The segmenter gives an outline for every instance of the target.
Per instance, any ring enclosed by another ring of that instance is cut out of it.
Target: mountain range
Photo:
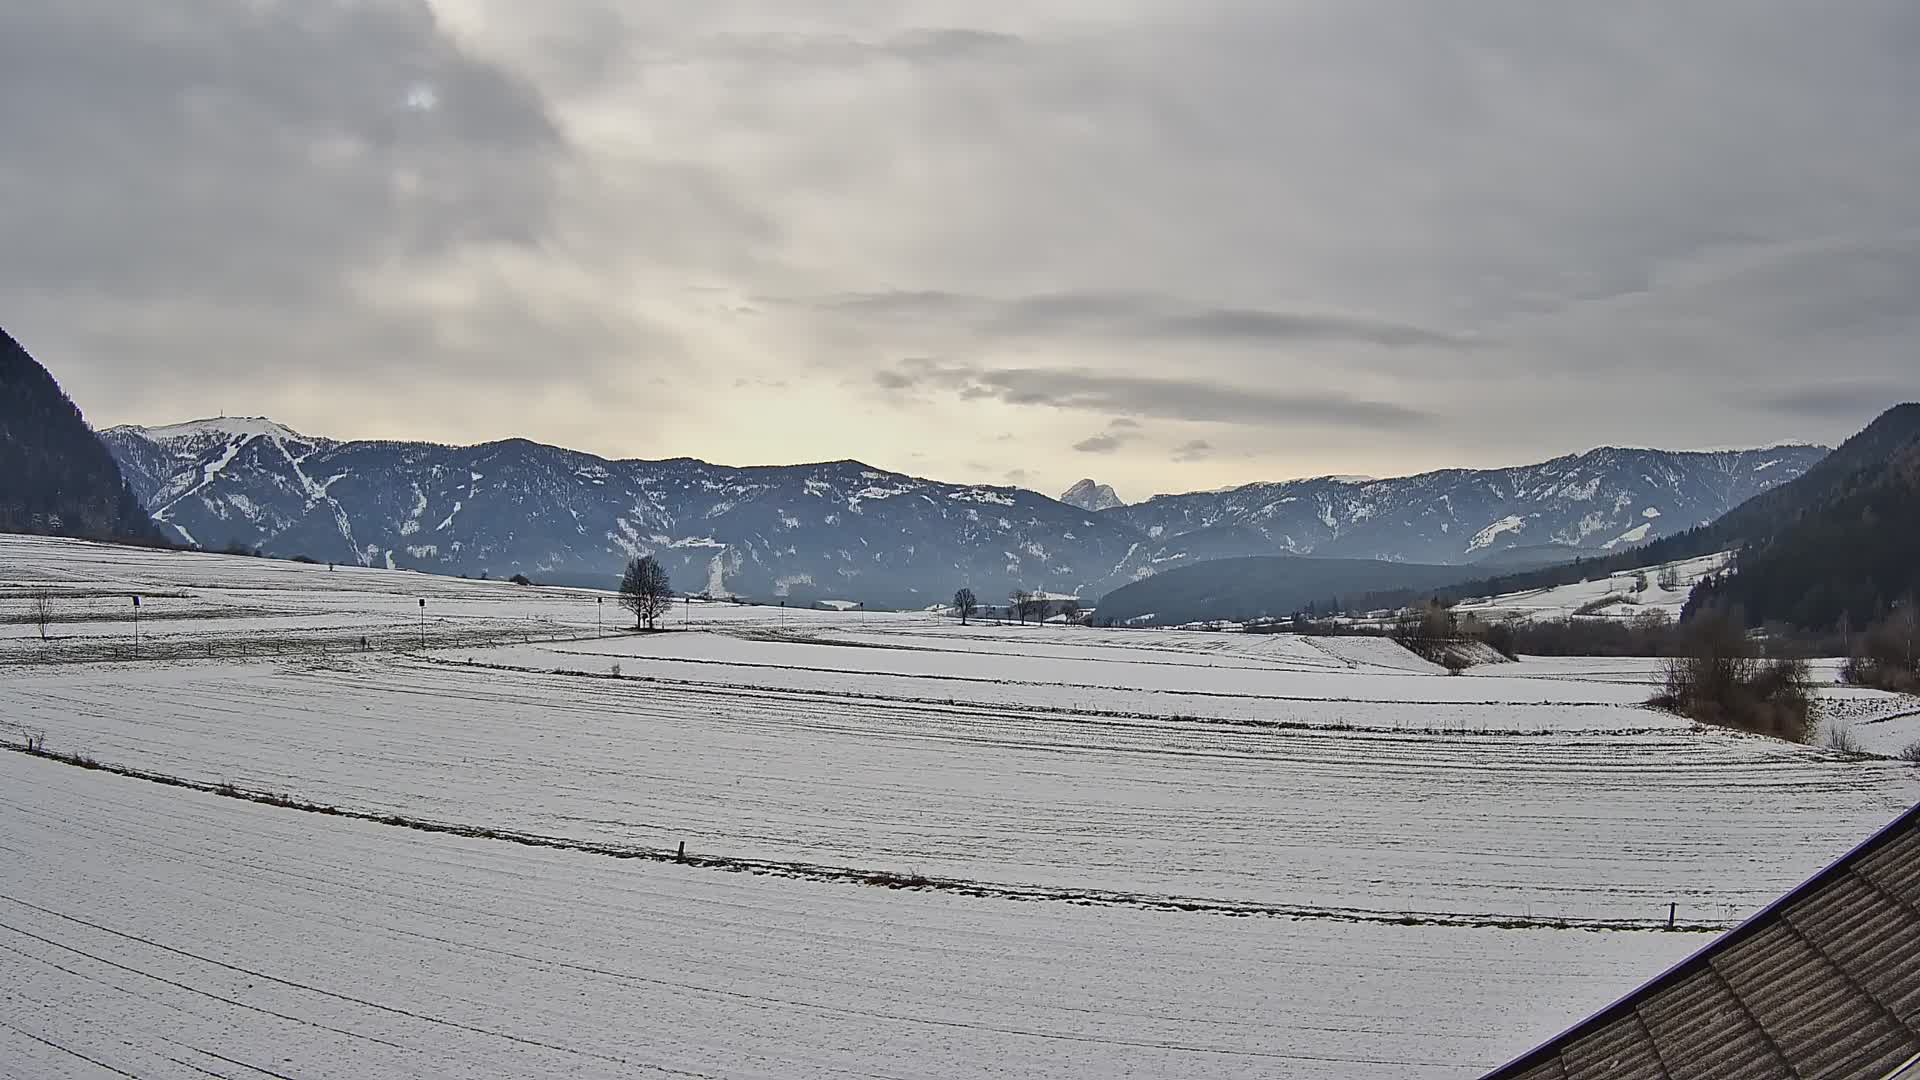
[[[522,573],[546,582],[609,585],[629,555],[651,553],[664,561],[677,589],[798,601],[851,597],[875,606],[920,607],[944,601],[961,584],[988,598],[1021,586],[1093,597],[1168,568],[1214,558],[1291,554],[1450,564],[1612,551],[1710,521],[1750,496],[1803,473],[1827,452],[1815,445],[1718,452],[1601,449],[1518,468],[1442,471],[1386,480],[1327,477],[1175,495],[1090,510],[1013,487],[941,483],[847,461],[741,468],[692,460],[613,460],[518,439],[467,446],[312,438],[265,419],[219,418],[169,427],[112,427],[101,436],[161,529],[184,543],[476,576]],[[1075,492],[1101,502],[1102,486],[1089,483]]]

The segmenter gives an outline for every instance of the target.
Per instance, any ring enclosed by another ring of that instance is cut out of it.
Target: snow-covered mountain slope
[[[1381,559],[1428,563],[1474,563],[1506,549],[1558,545],[1575,554],[1617,550],[1706,523],[1752,496],[1800,475],[1828,452],[1824,447],[1795,445],[1759,450],[1696,452],[1604,448],[1528,466],[1490,470],[1446,470],[1387,480],[1332,477],[1249,485],[1224,491],[1159,496],[1108,513],[1156,540],[1198,544],[1221,530],[1252,531],[1265,539],[1270,552]]]
[[[1127,527],[1021,489],[943,484],[878,470],[850,461],[779,467],[733,468],[691,460],[615,461],[518,439],[465,447],[389,442],[330,442],[257,420],[221,420],[150,429],[120,427],[104,433],[162,526],[203,547],[254,547],[334,561],[499,577],[521,572],[543,581],[609,584],[629,555],[653,554],[665,561],[677,589],[800,599],[851,595],[875,604],[924,605],[967,583],[989,597],[1021,583],[1072,590],[1112,575],[1137,539]]]
[[[1124,506],[1124,502],[1110,485],[1098,484],[1090,478],[1085,478],[1074,484],[1058,498],[1060,502],[1088,511],[1102,511]]]
[[[947,484],[880,470],[852,461],[736,469],[688,459],[616,461],[518,439],[461,448],[412,442],[346,442],[310,437],[261,418],[221,418],[159,428],[114,427],[101,435],[163,531],[209,549],[240,546],[331,561],[496,577],[520,573],[555,583],[609,584],[628,555],[650,553],[665,561],[678,590],[794,599],[853,598],[874,606],[925,607],[966,584],[987,600],[1018,586],[1093,597],[1159,570],[1213,558],[1295,552],[1463,563],[1491,553],[1554,541],[1590,549],[1634,542],[1696,524],[1768,484],[1798,476],[1821,452],[1815,447],[1715,455],[1605,450],[1522,469],[1448,472],[1388,481],[1311,480],[1157,499],[1093,512],[1017,488]]]
[[[1600,576],[1589,581],[1459,601],[1454,610],[1460,615],[1471,614],[1490,622],[1514,619],[1528,622],[1574,618],[1629,620],[1656,612],[1676,621],[1693,587],[1703,579],[1724,570],[1732,561],[1733,552],[1724,552]]]

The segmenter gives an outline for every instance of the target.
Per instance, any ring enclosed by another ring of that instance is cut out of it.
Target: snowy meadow
[[[1452,677],[1384,640],[958,623],[940,615],[680,603],[660,634],[630,634],[613,598],[596,592],[0,536],[0,743],[40,753],[0,753],[0,1070],[38,1077],[978,1076],[1474,1077],[1623,994],[1770,901],[1920,798],[1920,766],[1706,729],[1642,707],[1658,669],[1635,660],[1526,660]],[[1870,752],[1920,736],[1911,698],[1834,689],[1828,706]]]

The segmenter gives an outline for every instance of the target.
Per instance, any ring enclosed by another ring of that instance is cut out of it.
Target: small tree
[[[670,579],[658,560],[649,555],[630,559],[620,585],[620,605],[636,615],[636,628],[654,629],[657,618],[669,609],[672,598]]]
[[[1674,567],[1668,566],[1662,570],[1658,576],[1657,584],[1664,591],[1676,591],[1680,585],[1678,572]]]
[[[1009,600],[1010,614],[1014,614],[1024,626],[1032,603],[1032,595],[1024,589],[1016,589],[1010,593]]]
[[[968,621],[978,610],[978,604],[976,596],[970,588],[963,587],[954,594],[953,605],[962,620],[963,626],[967,625]]]
[[[45,590],[40,590],[33,595],[29,609],[30,617],[37,628],[42,641],[49,640],[49,626],[53,621],[53,611],[51,594]]]

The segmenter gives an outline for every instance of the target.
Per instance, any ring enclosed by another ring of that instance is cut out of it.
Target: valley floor
[[[674,609],[675,633],[630,635],[596,594],[0,536],[0,661],[0,739],[75,759],[0,753],[0,994],[0,1074],[39,1076],[507,1077],[512,1076],[1474,1076],[1628,991],[1819,868],[1920,797],[1920,768],[1701,729],[1639,707],[1656,672],[1646,661],[1528,661],[1454,679],[1379,640],[956,624],[930,616],[705,605]],[[1833,702],[1857,732],[1909,724],[1911,701],[1850,690]],[[49,642],[21,614],[40,590],[57,597]],[[123,604],[143,594],[140,659]]]

